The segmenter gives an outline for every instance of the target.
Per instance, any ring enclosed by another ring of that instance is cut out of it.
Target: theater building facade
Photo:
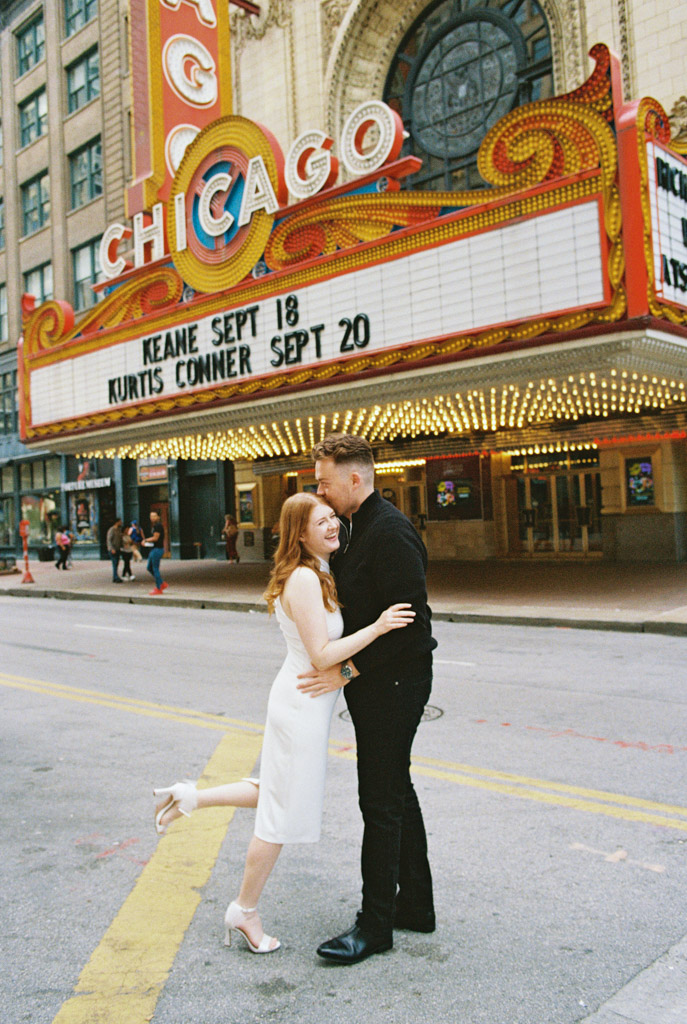
[[[590,22],[578,8],[519,0],[478,3],[261,3],[259,15],[207,0],[130,0],[133,166],[126,192],[126,216],[107,226],[100,242],[100,300],[82,317],[58,297],[39,305],[25,295],[18,359],[20,430],[23,443],[73,467],[69,516],[91,528],[96,517],[145,518],[153,508],[163,516],[174,557],[220,557],[223,513],[236,514],[243,558],[264,559],[285,496],[316,487],[309,450],[326,432],[347,431],[367,436],[376,454],[378,488],[417,525],[432,559],[552,557],[682,561],[687,554],[687,142],[659,100],[634,91],[647,71],[625,38],[617,55],[602,41],[586,48]],[[616,22],[594,24],[616,36]]]

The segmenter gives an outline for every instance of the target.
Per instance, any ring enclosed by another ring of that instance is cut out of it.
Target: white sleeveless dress
[[[287,644],[287,656],[272,685],[269,697],[260,771],[258,804],[254,831],[257,837],[271,843],[316,843],[320,837],[330,725],[339,690],[313,698],[297,690],[298,674],[311,668],[310,658],[300,638],[295,622],[287,616],[277,598],[274,610]],[[329,640],[339,639],[343,632],[343,618],[338,608],[333,612],[325,612]],[[329,571],[327,563],[322,562],[322,569]]]

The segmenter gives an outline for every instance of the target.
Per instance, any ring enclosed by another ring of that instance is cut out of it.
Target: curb
[[[490,613],[432,612],[432,620],[456,623],[575,629],[631,633],[640,633],[682,637],[687,636],[687,623],[672,622],[587,619]],[[50,598],[69,601],[92,601],[139,605],[165,605],[173,607],[260,613],[267,613],[266,604],[247,601],[231,601],[208,598],[188,598],[164,597],[161,602],[157,597],[66,591],[8,588],[0,590],[0,595],[28,598]]]
[[[439,612],[432,612],[432,620],[462,623],[495,624],[500,625],[574,629],[634,633],[657,634],[675,636],[687,636],[687,623],[644,621],[580,619],[574,618],[514,615],[506,613],[500,615],[496,614]]]
[[[266,605],[249,602],[216,600],[211,598],[202,599],[165,597],[161,601],[158,597],[99,594],[100,593],[45,590],[29,590],[10,588],[0,590],[0,597],[4,594],[15,597],[34,598],[42,599],[47,598],[69,601],[88,601],[107,602],[134,605],[164,605],[174,607],[267,613]]]

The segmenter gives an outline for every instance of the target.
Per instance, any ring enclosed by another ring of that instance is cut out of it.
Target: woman
[[[199,791],[191,782],[153,791],[167,800],[156,808],[156,825],[160,833],[179,814],[188,815],[197,808],[212,806],[257,807],[255,830],[248,849],[242,884],[236,901],[230,904],[225,914],[226,943],[230,945],[232,929],[240,932],[253,953],[269,953],[279,948],[280,942],[264,933],[256,904],[284,843],[316,842],[320,835],[329,729],[338,690],[310,698],[297,689],[298,673],[311,667],[326,668],[348,659],[384,633],[410,624],[415,614],[407,603],[390,606],[374,623],[342,639],[343,623],[328,563],[330,555],[338,548],[339,522],[332,508],[316,495],[301,492],[285,500],[280,517],[280,541],[265,597],[270,611],[274,610],[287,643],[287,656],[272,686],[269,698],[259,781],[252,779]]]
[[[226,558],[231,563],[238,563],[240,559],[237,550],[236,543],[239,530],[235,517],[226,513],[224,526],[220,535],[225,539],[225,548]]]
[[[134,561],[138,562],[142,561],[143,557],[140,551],[140,546],[143,540],[143,535],[136,520],[132,520],[128,532],[133,544],[133,555]]]
[[[131,534],[130,528],[123,529],[120,553],[123,565],[122,574],[123,581],[131,581],[135,580],[135,576],[131,573],[131,562],[134,552],[134,543]]]
[[[58,550],[58,558],[55,564],[56,569],[68,570],[67,562],[70,554],[71,548],[70,539],[67,526],[62,525],[55,536],[55,540]]]

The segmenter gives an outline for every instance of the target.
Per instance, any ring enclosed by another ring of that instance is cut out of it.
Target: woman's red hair
[[[306,550],[300,539],[305,532],[313,509],[320,505],[331,507],[320,496],[307,492],[300,492],[289,497],[282,506],[279,523],[279,542],[274,558],[274,564],[266,590],[263,595],[267,602],[270,614],[274,609],[274,602],[283,592],[287,579],[298,566],[306,566],[314,571],[320,581],[325,608],[329,611],[334,611],[339,605],[334,581],[331,575],[321,569],[318,559]]]

